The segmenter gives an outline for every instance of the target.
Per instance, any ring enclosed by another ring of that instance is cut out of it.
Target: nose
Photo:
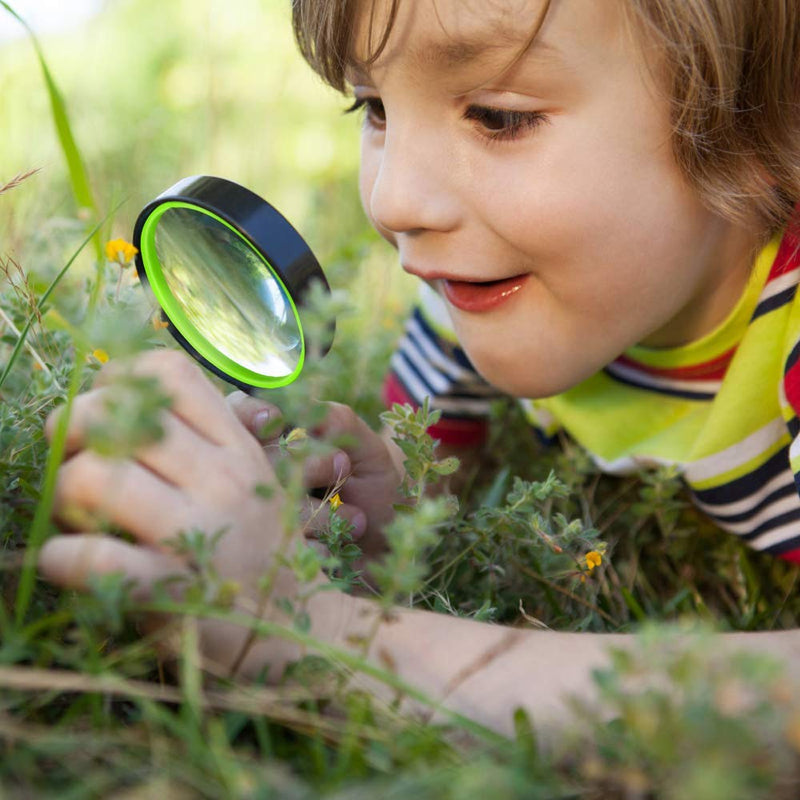
[[[451,230],[457,226],[459,217],[458,193],[455,185],[452,160],[444,137],[437,131],[421,131],[408,125],[394,127],[388,125],[380,144],[373,145],[373,152],[367,155],[366,174],[365,198],[369,215],[378,230],[391,238],[398,234]]]

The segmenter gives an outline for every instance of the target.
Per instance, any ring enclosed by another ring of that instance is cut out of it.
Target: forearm
[[[308,606],[312,622],[311,635],[336,649],[356,656],[364,654],[366,661],[420,691],[433,705],[405,696],[401,705],[403,713],[426,719],[442,720],[441,708],[451,710],[504,734],[513,734],[513,711],[522,705],[530,714],[540,729],[557,727],[567,715],[566,696],[590,697],[591,671],[607,662],[606,647],[626,641],[624,635],[577,634],[513,629],[416,609],[394,608],[390,619],[377,621],[382,610],[374,600],[325,591],[313,597]],[[263,639],[255,643],[245,663],[245,674],[257,675],[268,662],[272,679],[278,679],[286,665],[306,653],[306,649],[287,640]],[[388,704],[396,699],[398,692],[392,685],[364,673],[355,673],[352,684]]]
[[[513,735],[513,713],[519,707],[525,708],[541,732],[562,726],[568,712],[565,700],[570,696],[590,697],[591,671],[607,662],[606,647],[624,642],[625,636],[564,633],[515,629],[420,610],[398,609],[393,621],[381,625],[369,651],[369,660],[392,670],[397,676],[418,689],[438,706],[470,718],[505,735]],[[402,705],[404,712],[440,721],[443,717],[439,710],[407,698]],[[361,679],[357,682],[381,698],[391,699],[395,694],[373,680]]]
[[[511,629],[423,611],[399,610],[396,622],[382,625],[370,651],[371,660],[380,664],[391,664],[397,675],[415,686],[444,707],[469,717],[503,734],[513,735],[513,713],[520,706],[528,712],[538,731],[545,738],[563,728],[572,715],[567,701],[572,697],[588,702],[597,701],[597,688],[592,678],[593,671],[609,664],[609,649],[634,647],[635,637],[630,634],[597,634]],[[772,656],[783,663],[789,685],[800,685],[800,630],[771,632],[718,634],[714,647],[724,652],[745,651]],[[367,680],[368,687],[381,697],[392,697],[390,693]],[[418,703],[407,702],[404,707],[413,713],[426,711]]]
[[[597,695],[591,672],[608,664],[608,649],[633,646],[634,636],[626,634],[569,633],[515,629],[414,609],[395,609],[391,620],[374,624],[380,610],[375,601],[326,592],[312,606],[312,634],[339,649],[355,654],[362,652],[361,643],[372,634],[366,654],[367,661],[412,686],[432,702],[432,706],[405,695],[401,705],[403,713],[441,722],[443,709],[457,712],[505,735],[513,735],[513,713],[519,707],[526,709],[541,736],[555,734],[571,717],[568,700],[574,697],[589,702]],[[800,684],[800,631],[718,634],[719,647],[729,651],[746,650],[771,655],[785,663],[790,683]],[[393,702],[398,691],[387,683],[362,673],[354,676],[352,684],[367,691],[380,701]],[[267,658],[275,665],[274,643],[266,640],[259,645],[260,655],[254,652],[252,667]],[[284,646],[287,661],[302,654],[296,646]]]

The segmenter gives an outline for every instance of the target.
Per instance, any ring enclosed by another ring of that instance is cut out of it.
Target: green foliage
[[[429,410],[429,401],[426,397],[422,406],[416,410],[410,407],[397,404],[389,411],[382,413],[380,418],[393,432],[393,441],[399,446],[405,457],[403,464],[405,472],[402,489],[405,495],[415,501],[419,501],[428,487],[435,484],[439,478],[455,473],[459,467],[459,460],[453,456],[438,460],[435,453],[435,442],[425,433],[429,427],[435,425],[441,416],[441,412]]]
[[[352,535],[354,527],[329,504],[327,523],[319,533],[319,540],[329,554],[329,559],[320,566],[325,568],[336,587],[346,591],[360,584],[362,575],[359,562],[361,557],[361,550],[355,542]]]
[[[430,566],[425,558],[427,550],[437,541],[437,532],[452,516],[453,508],[449,498],[440,497],[434,500],[422,499],[412,512],[398,513],[385,530],[388,552],[380,563],[372,565],[370,571],[380,591],[382,603],[388,609],[400,602],[411,602],[415,594],[422,590]]]
[[[437,727],[403,719],[357,692],[344,692],[332,659],[305,658],[284,686],[234,685],[227,675],[203,675],[199,670],[197,616],[234,619],[238,587],[217,574],[212,557],[226,531],[185,531],[174,545],[193,567],[181,581],[184,600],[174,601],[174,581],[162,584],[157,601],[175,612],[178,670],[163,669],[160,638],[135,628],[142,607],[119,574],[94,580],[87,595],[62,594],[35,580],[35,551],[50,533],[56,470],[64,454],[63,428],[49,449],[43,435],[44,418],[90,384],[102,349],[115,361],[144,347],[165,345],[133,276],[91,253],[82,206],[112,209],[121,195],[132,197],[107,223],[127,232],[139,206],[185,173],[216,172],[242,180],[288,212],[318,250],[335,291],[310,297],[312,338],[321,341],[337,319],[336,337],[325,359],[312,358],[301,382],[271,395],[289,421],[313,432],[328,398],[348,403],[373,424],[389,423],[406,458],[408,499],[387,531],[388,551],[365,578],[352,528],[331,504],[335,486],[320,503],[322,553],[287,536],[274,565],[290,567],[303,590],[293,604],[276,597],[287,615],[286,626],[253,625],[253,635],[284,635],[311,648],[305,603],[318,588],[314,577],[324,568],[345,591],[380,591],[385,614],[395,602],[519,626],[579,631],[632,631],[644,620],[674,623],[689,616],[706,620],[710,631],[796,628],[800,619],[798,569],[747,550],[710,526],[692,507],[675,472],[660,470],[622,479],[606,477],[570,441],[546,451],[534,441],[517,405],[496,405],[489,449],[480,470],[459,477],[470,491],[430,498],[458,467],[424,434],[437,412],[396,407],[381,416],[380,384],[409,294],[357,206],[353,123],[334,118],[340,103],[317,85],[291,48],[285,4],[241,2],[234,20],[208,0],[118,0],[89,28],[88,39],[43,42],[56,70],[25,42],[0,53],[3,78],[4,154],[16,175],[46,161],[48,170],[0,188],[0,279],[0,522],[4,542],[0,594],[0,691],[2,695],[0,793],[12,796],[108,797],[454,798],[760,798],[796,798],[800,712],[771,660],[720,652],[709,634],[657,626],[644,629],[633,652],[619,652],[596,677],[596,703],[576,706],[563,747],[540,749],[530,720],[518,711],[514,739],[500,742],[464,720]],[[158,437],[167,402],[156,385],[129,375],[89,436],[104,455],[123,456]],[[280,439],[286,531],[296,530],[305,496],[299,463],[330,448],[299,432]],[[30,132],[48,130],[53,119],[62,138],[54,143]],[[262,600],[275,590],[275,571],[262,576]],[[406,692],[389,671],[373,670],[372,676]],[[262,485],[255,490],[269,500],[276,488]],[[368,669],[356,654],[346,668]],[[243,26],[260,36],[242,38]]]

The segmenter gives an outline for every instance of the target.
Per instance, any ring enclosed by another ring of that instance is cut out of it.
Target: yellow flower
[[[122,267],[128,266],[138,252],[138,250],[135,246],[123,239],[115,239],[107,242],[105,248],[106,256],[109,261],[118,263]]]
[[[595,569],[593,568],[600,566],[602,563],[602,556],[600,552],[594,550],[589,552],[585,555],[585,559],[587,567],[590,573]]]
[[[285,436],[285,443],[288,444],[298,441],[304,440],[308,438],[307,429],[298,427],[293,429]]]
[[[92,354],[96,360],[103,364],[107,363],[109,360],[109,354],[104,349],[98,348],[94,350],[93,349]]]
[[[342,505],[342,501],[339,494],[337,493],[329,497],[329,502],[332,510],[335,511]]]

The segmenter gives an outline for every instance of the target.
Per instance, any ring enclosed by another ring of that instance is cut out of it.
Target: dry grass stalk
[[[298,702],[321,699],[318,694],[299,687],[282,687],[275,689],[260,687],[239,687],[223,690],[205,690],[200,704],[208,710],[240,711],[255,714],[260,714],[300,732],[320,734],[328,741],[338,741],[346,729],[346,721],[322,717],[318,714],[296,707]],[[3,666],[0,670],[0,685],[3,689],[28,692],[79,693],[98,693],[130,698],[138,698],[156,702],[179,703],[185,701],[185,694],[180,688],[139,680],[126,679],[109,675],[92,675],[69,671]],[[373,740],[388,740],[390,733],[365,724],[361,733]]]
[[[27,179],[41,170],[39,168],[35,168],[22,173],[19,173],[6,183],[0,186],[0,195],[1,195],[17,187]]]

